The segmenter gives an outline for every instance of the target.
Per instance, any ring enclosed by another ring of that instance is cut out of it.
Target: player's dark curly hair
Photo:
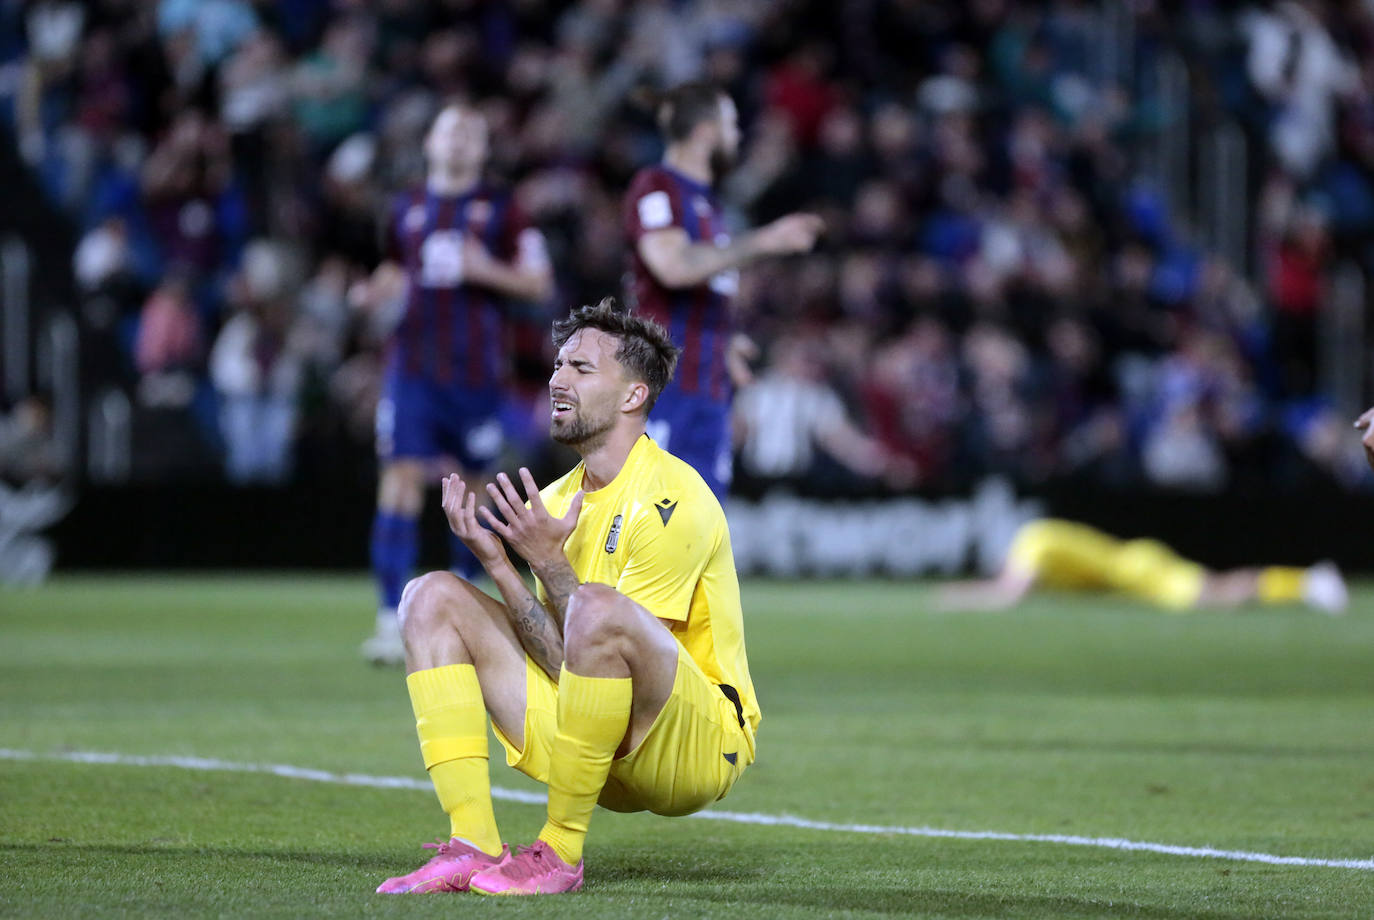
[[[644,409],[646,415],[673,376],[680,349],[674,346],[667,330],[652,319],[630,313],[620,306],[614,297],[606,297],[594,305],[586,305],[573,309],[568,317],[553,324],[553,343],[560,349],[577,332],[589,328],[617,337],[621,341],[614,357],[633,377],[645,383],[650,391]]]
[[[686,138],[698,124],[719,117],[721,100],[724,94],[720,87],[705,81],[694,81],[679,85],[665,92],[657,99],[656,120],[660,130],[670,142],[680,141]]]

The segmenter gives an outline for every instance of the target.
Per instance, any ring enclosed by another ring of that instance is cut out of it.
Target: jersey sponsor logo
[[[614,518],[610,527],[605,545],[605,552],[609,554],[613,554],[617,547],[622,524],[622,515],[618,514]]]
[[[642,229],[649,230],[661,229],[672,224],[672,211],[671,204],[667,191],[658,190],[649,193],[640,198],[637,204],[637,210]]]
[[[655,505],[664,526],[666,526],[676,507],[678,501],[665,498],[655,503]]]
[[[431,288],[454,288],[461,283],[463,276],[463,236],[459,231],[451,230],[436,230],[425,238],[420,251],[420,281],[423,286]]]

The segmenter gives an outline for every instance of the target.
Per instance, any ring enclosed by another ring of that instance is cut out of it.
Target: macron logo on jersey
[[[665,228],[672,224],[672,209],[668,193],[663,190],[658,190],[649,193],[640,198],[637,204],[637,210],[641,226],[645,230],[653,230]]]
[[[677,505],[677,501],[665,498],[657,502],[655,505],[665,528]]]

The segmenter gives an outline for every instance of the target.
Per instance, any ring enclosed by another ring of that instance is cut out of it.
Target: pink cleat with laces
[[[470,882],[470,891],[491,895],[515,895],[548,894],[578,891],[583,885],[583,860],[575,866],[568,865],[543,840],[536,840],[532,846],[519,846],[514,854],[493,867],[485,869],[472,876]]]
[[[420,868],[406,875],[388,879],[375,890],[379,893],[400,893],[463,892],[468,890],[470,879],[478,872],[498,865],[509,856],[509,847],[504,845],[499,855],[491,856],[456,837],[447,842],[422,844],[425,849],[437,849],[438,853]]]

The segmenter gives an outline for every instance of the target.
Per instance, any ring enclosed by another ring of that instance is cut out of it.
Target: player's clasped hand
[[[519,474],[528,499],[522,499],[507,473],[499,473],[495,482],[487,485],[487,491],[492,500],[496,513],[484,506],[479,510],[485,522],[535,568],[545,561],[561,556],[564,544],[576,526],[585,493],[578,491],[573,497],[563,518],[553,518],[544,505],[529,469],[520,467]]]
[[[452,474],[442,480],[442,506],[451,530],[473,553],[489,573],[493,568],[509,562],[500,538],[480,524],[476,519],[475,506],[476,492],[468,490],[466,485],[458,475]]]

